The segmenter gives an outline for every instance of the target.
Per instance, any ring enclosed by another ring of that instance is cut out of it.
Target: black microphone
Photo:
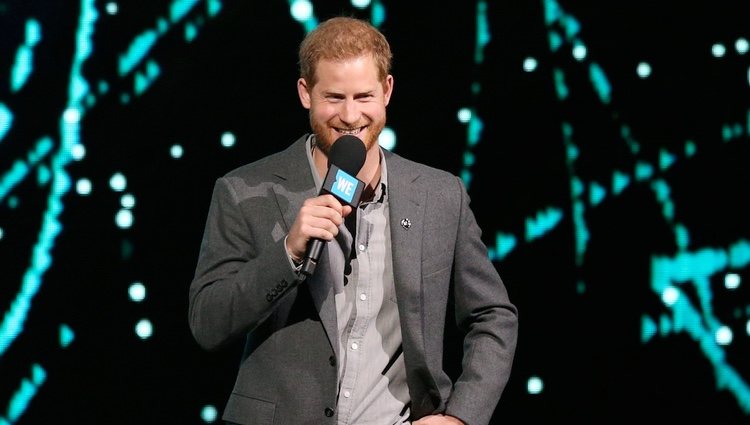
[[[343,204],[349,205],[353,208],[357,208],[365,184],[356,178],[365,161],[366,155],[366,149],[362,140],[352,135],[345,135],[340,137],[333,143],[328,156],[328,170],[319,194],[331,194]],[[317,238],[312,238],[308,244],[304,260],[300,272],[307,276],[312,276],[324,246],[324,240]]]

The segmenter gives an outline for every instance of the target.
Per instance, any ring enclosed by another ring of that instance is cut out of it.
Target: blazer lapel
[[[393,266],[395,288],[401,326],[405,359],[410,368],[423,363],[425,358],[422,325],[423,301],[421,279],[422,241],[423,237],[426,194],[420,183],[418,174],[414,174],[410,167],[404,163],[400,157],[387,155],[389,214],[392,246],[391,251]]]
[[[302,205],[306,199],[316,196],[317,192],[310,168],[305,147],[307,134],[299,139],[280,156],[279,167],[276,173],[277,181],[272,188],[279,208],[283,215],[287,232],[292,225]],[[307,285],[315,306],[332,347],[338,359],[338,331],[332,279],[328,258],[328,246],[322,252],[315,273],[299,285]]]

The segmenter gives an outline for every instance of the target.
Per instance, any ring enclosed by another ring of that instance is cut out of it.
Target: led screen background
[[[628,420],[673,422],[702,420],[725,424],[746,423],[750,415],[749,322],[747,275],[750,247],[747,213],[750,61],[747,5],[739,1],[700,2],[488,1],[453,2],[445,5],[409,2],[189,1],[120,2],[0,1],[0,424],[84,423],[215,423],[231,390],[241,348],[240,342],[219,352],[202,352],[187,328],[187,297],[214,180],[233,168],[281,149],[308,130],[308,116],[296,97],[296,47],[306,32],[325,17],[343,14],[369,19],[387,35],[394,51],[395,91],[389,108],[386,147],[402,155],[449,171],[464,178],[490,254],[520,311],[519,345],[511,378],[492,423],[611,423]],[[450,331],[446,363],[456,373],[458,333]]]

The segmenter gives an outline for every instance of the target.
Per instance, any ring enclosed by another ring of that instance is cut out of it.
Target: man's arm
[[[469,425],[488,424],[509,378],[517,341],[518,324],[517,309],[510,301],[504,284],[488,255],[486,247],[481,239],[481,231],[469,206],[470,200],[461,181],[457,178],[461,196],[461,208],[454,260],[454,289],[456,322],[465,333],[462,372],[455,383],[453,391],[447,404],[446,414],[460,418]]]
[[[189,294],[189,324],[194,337],[201,346],[209,350],[217,349],[252,330],[272,312],[279,299],[290,289],[298,284],[298,276],[290,265],[283,237],[276,241],[270,238],[270,226],[277,221],[272,217],[267,217],[269,229],[250,229],[252,223],[259,227],[267,214],[270,200],[260,197],[253,199],[253,205],[258,205],[257,210],[243,211],[229,178],[219,178],[215,184],[200,250],[195,276],[191,284]],[[260,236],[268,239],[257,240]]]

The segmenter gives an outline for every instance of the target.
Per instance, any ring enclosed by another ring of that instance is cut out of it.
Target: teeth
[[[338,132],[345,135],[355,135],[359,133],[360,132],[362,128],[361,127],[359,128],[349,130],[341,129],[337,129]]]

